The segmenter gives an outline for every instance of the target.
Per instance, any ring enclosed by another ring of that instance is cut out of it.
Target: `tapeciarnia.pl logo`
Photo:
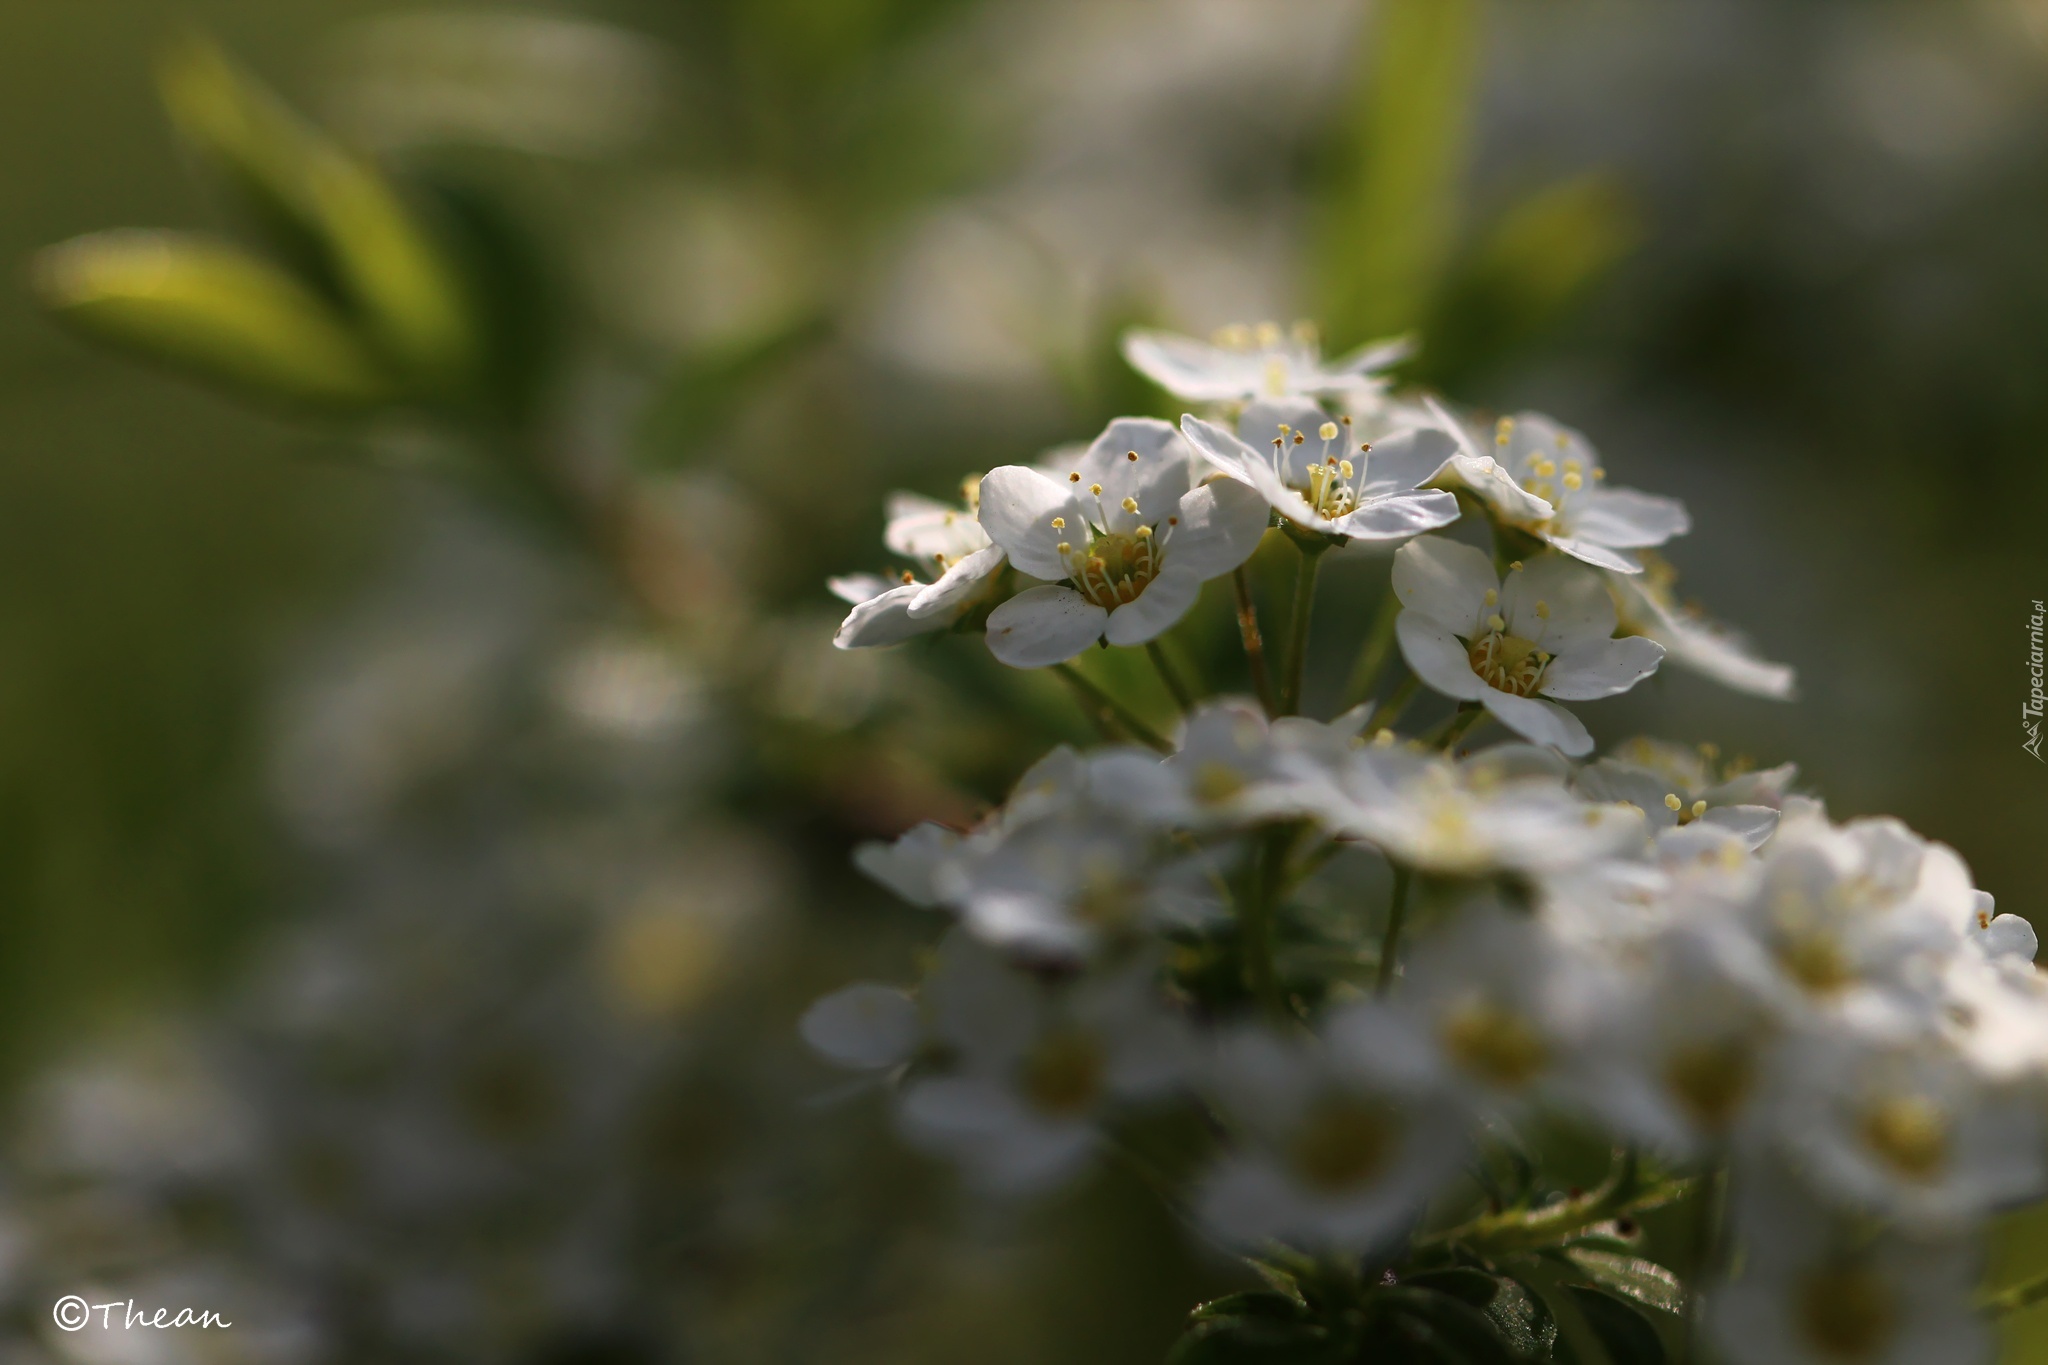
[[[2023,706],[2022,720],[2026,737],[2022,748],[2039,761],[2048,762],[2042,755],[2042,724],[2044,705],[2048,705],[2048,696],[2044,696],[2044,619],[2048,619],[2048,608],[2041,599],[2032,601],[2032,612],[2029,623],[2029,646],[2028,667],[2031,681],[2028,699]]]

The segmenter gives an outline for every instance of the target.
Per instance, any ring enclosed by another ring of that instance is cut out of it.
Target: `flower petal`
[[[979,520],[993,542],[1003,547],[1020,570],[1035,577],[1055,581],[1068,577],[1069,569],[1055,547],[1063,540],[1078,544],[1085,543],[1085,517],[1069,489],[1037,471],[1023,466],[1004,466],[991,471],[981,482]],[[1064,529],[1050,525],[1055,518],[1064,518]]]
[[[894,1066],[910,1058],[921,1031],[917,1004],[901,990],[877,983],[861,981],[817,1000],[801,1017],[798,1030],[805,1042],[828,1060],[847,1069],[872,1070]]]
[[[1131,534],[1139,525],[1156,525],[1173,512],[1177,501],[1190,487],[1192,454],[1175,426],[1154,418],[1117,418],[1090,445],[1075,466],[1081,488],[1101,485],[1099,522],[1114,534]],[[1137,512],[1127,511],[1123,505],[1126,497],[1137,504]]]
[[[1416,352],[1417,344],[1413,336],[1404,335],[1368,343],[1343,356],[1325,363],[1324,370],[1335,375],[1365,375],[1389,368],[1409,358]]]
[[[894,588],[853,607],[835,634],[833,645],[841,649],[865,648],[892,645],[942,627],[946,622],[936,619],[915,620],[909,614],[910,603],[927,585],[912,583]]]
[[[1488,557],[1479,550],[1442,537],[1428,536],[1410,541],[1395,554],[1391,577],[1393,590],[1405,610],[1419,612],[1464,632],[1472,632],[1488,612],[1485,595],[1501,586]]]
[[[1641,636],[1629,636],[1574,648],[1556,657],[1544,672],[1540,693],[1561,700],[1583,701],[1615,695],[1630,689],[1635,683],[1654,672],[1664,656],[1663,647]]]
[[[997,607],[987,622],[987,642],[996,659],[1017,668],[1041,667],[1069,660],[1100,638],[1107,623],[1108,613],[1069,587],[1046,585],[1026,590]]]
[[[911,493],[897,492],[889,497],[884,542],[891,552],[927,566],[937,554],[951,560],[987,545],[989,539],[971,512]]]
[[[1550,533],[1538,530],[1537,534],[1556,550],[1582,562],[1623,574],[1640,574],[1643,567],[1639,557],[1578,536]]]
[[[1458,451],[1457,443],[1450,434],[1434,427],[1410,427],[1372,441],[1370,451],[1351,454],[1350,458],[1363,462],[1363,491],[1368,496],[1417,488],[1435,476]]]
[[[1679,500],[1624,488],[1589,488],[1571,501],[1570,530],[1574,537],[1612,547],[1631,548],[1657,546],[1692,529],[1688,511]]]
[[[1332,420],[1329,414],[1311,398],[1293,395],[1258,399],[1246,407],[1237,422],[1237,434],[1242,441],[1266,459],[1278,440],[1285,483],[1305,484],[1307,467],[1331,455],[1341,460],[1350,457],[1347,440],[1341,435],[1332,442],[1326,442],[1318,435],[1322,426]],[[1298,433],[1305,438],[1298,444],[1292,438]]]
[[[1175,396],[1192,401],[1216,401],[1245,397],[1256,391],[1257,380],[1252,366],[1245,364],[1245,357],[1186,336],[1149,330],[1135,330],[1125,333],[1121,349],[1128,364]]]
[[[1592,751],[1593,739],[1578,718],[1562,707],[1539,698],[1526,698],[1487,687],[1481,700],[1488,710],[1512,730],[1535,743],[1551,745],[1568,756],[1578,756]]]
[[[1540,644],[1550,654],[1561,655],[1612,637],[1618,617],[1602,576],[1563,555],[1543,554],[1526,561],[1520,570],[1511,569],[1502,582],[1499,609],[1511,633]]]
[[[935,582],[923,588],[910,602],[909,614],[914,621],[943,616],[951,609],[963,606],[978,592],[990,576],[1001,570],[1007,559],[1007,552],[1000,546],[991,544],[957,561]]]
[[[1403,611],[1396,622],[1396,633],[1405,660],[1417,676],[1434,690],[1461,700],[1476,700],[1492,690],[1472,669],[1468,652],[1449,626],[1428,616],[1412,611]]]
[[[1233,478],[1216,477],[1180,497],[1177,514],[1179,518],[1164,551],[1169,569],[1187,568],[1204,580],[1230,572],[1245,562],[1257,548],[1270,522],[1269,504],[1257,490]]]
[[[1457,498],[1451,493],[1437,490],[1405,490],[1371,498],[1335,522],[1339,533],[1356,540],[1380,542],[1408,539],[1427,531],[1450,524],[1459,518]]]
[[[1133,600],[1111,611],[1102,633],[1114,645],[1127,646],[1140,644],[1155,638],[1181,619],[1199,596],[1202,578],[1197,571],[1172,562]]]
[[[901,586],[901,580],[889,578],[881,575],[861,573],[836,576],[827,580],[827,588],[834,596],[847,603],[857,605],[879,596],[897,586]]]
[[[1755,805],[1734,805],[1711,808],[1701,817],[1701,822],[1731,831],[1743,839],[1752,852],[1760,848],[1774,831],[1779,820],[1779,812],[1773,808]]]
[[[1255,451],[1228,431],[1190,415],[1183,415],[1182,430],[1199,455],[1219,471],[1256,489],[1271,507],[1298,524],[1334,535],[1335,523],[1315,513],[1299,493],[1287,487],[1274,472],[1269,455]]]

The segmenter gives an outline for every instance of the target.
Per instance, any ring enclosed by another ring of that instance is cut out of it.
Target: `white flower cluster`
[[[1833,822],[1784,767],[1748,772],[1715,754],[1638,739],[1602,757],[1568,704],[1623,692],[1668,658],[1755,693],[1786,695],[1791,673],[1668,607],[1668,578],[1643,553],[1689,527],[1677,502],[1609,486],[1584,438],[1535,414],[1476,428],[1432,401],[1394,398],[1369,374],[1388,349],[1326,365],[1306,338],[1266,331],[1203,344],[1141,333],[1126,352],[1145,373],[1188,398],[1229,404],[1211,420],[1115,422],[1068,470],[998,469],[980,483],[979,550],[957,512],[932,585],[905,584],[854,608],[840,643],[896,637],[994,590],[1002,560],[1048,583],[1009,596],[985,616],[990,648],[1017,666],[1062,662],[1094,642],[1148,642],[1184,613],[1201,581],[1243,564],[1275,512],[1303,549],[1303,577],[1335,541],[1403,541],[1392,566],[1398,646],[1415,678],[1459,707],[1427,741],[1396,733],[1397,705],[1368,703],[1328,723],[1233,697],[1193,704],[1166,745],[1054,750],[976,829],[923,826],[857,855],[862,869],[906,898],[955,918],[921,987],[856,984],[815,1004],[801,1032],[826,1059],[887,1081],[906,1136],[998,1191],[1044,1189],[1105,1151],[1130,1161],[1157,1115],[1193,1114],[1202,1155],[1163,1181],[1211,1239],[1267,1257],[1366,1258],[1369,1285],[1452,1263],[1539,1284],[1546,1253],[1597,1285],[1598,1240],[1627,1242],[1635,1213],[1690,1198],[1703,1229],[1725,1222],[1701,1321],[1744,1361],[1903,1365],[1985,1359],[1990,1338],[1971,1305],[1980,1230],[1992,1212],[2048,1191],[2048,995],[2027,921],[1995,913],[1957,855],[1886,818]],[[1545,1185],[1529,1136],[1561,1123],[1599,1134],[1617,1149],[1615,1173],[1592,1192]],[[1466,728],[1490,716],[1521,738],[1460,756]],[[1494,553],[1436,534],[1464,511],[1492,531]],[[891,545],[926,545],[898,517]]]

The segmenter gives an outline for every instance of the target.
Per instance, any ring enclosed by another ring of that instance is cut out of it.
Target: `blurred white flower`
[[[1989,1084],[1937,1037],[1874,1038],[1823,1027],[1803,1031],[1790,1044],[1763,1122],[1769,1135],[1801,1177],[1839,1206],[1872,1214],[1911,1234],[1953,1233],[1965,1229],[1998,1209],[2044,1193],[2043,1120],[2039,1095],[2030,1089]]]
[[[1434,535],[1411,541],[1395,555],[1392,585],[1403,609],[1397,623],[1398,640],[1407,663],[1429,687],[1462,701],[1478,701],[1517,734],[1575,756],[1591,751],[1593,740],[1580,721],[1552,700],[1589,700],[1623,692],[1654,671],[1664,655],[1661,647],[1640,637],[1613,638],[1617,616],[1598,576],[1555,554],[1511,565],[1504,584],[1485,553]]]
[[[1709,1292],[1707,1321],[1723,1349],[1748,1365],[1981,1365],[1993,1359],[1993,1336],[1972,1305],[1981,1263],[1976,1246],[1961,1242],[1910,1240],[1850,1224],[1816,1203],[1796,1181],[1764,1164],[1744,1170],[1734,1188],[1734,1222],[1744,1257],[1738,1278]]]
[[[1008,560],[1002,547],[991,544],[977,517],[979,479],[966,480],[968,506],[957,509],[908,492],[891,494],[884,537],[886,547],[934,575],[927,583],[906,572],[898,582],[874,575],[845,575],[828,580],[831,591],[854,606],[835,635],[833,644],[842,649],[882,646],[950,627],[982,597]]]
[[[1395,862],[1440,877],[1483,877],[1504,873],[1531,874],[1560,871],[1639,845],[1645,828],[1640,814],[1619,806],[1580,802],[1564,788],[1561,769],[1547,770],[1527,754],[1484,751],[1461,762],[1396,744],[1361,747],[1332,768],[1298,768],[1315,813],[1334,833],[1369,840]]]
[[[1296,395],[1316,396],[1354,391],[1365,380],[1411,355],[1414,346],[1406,338],[1370,344],[1331,361],[1323,360],[1319,337],[1312,324],[1298,323],[1288,330],[1268,321],[1255,326],[1237,324],[1221,329],[1210,343],[1168,332],[1137,330],[1127,333],[1122,341],[1123,355],[1133,367],[1175,396],[1193,402],[1225,402]]]
[[[1244,1029],[1219,1041],[1207,1081],[1239,1143],[1203,1180],[1197,1198],[1199,1215],[1216,1236],[1234,1245],[1250,1246],[1278,1238],[1315,1251],[1359,1252],[1377,1249],[1403,1234],[1432,1195],[1457,1174],[1471,1150],[1475,1119],[1407,1029],[1375,1005],[1356,1005],[1332,1016],[1319,1039],[1284,1039],[1262,1030]]]
[[[1053,987],[1012,968],[969,935],[955,931],[940,947],[940,964],[924,987],[934,1037],[953,1052],[953,1070],[911,1081],[901,1099],[900,1123],[911,1141],[959,1161],[970,1178],[991,1189],[1014,1193],[1044,1187],[1072,1173],[1097,1146],[1100,1119],[1113,1105],[1156,1099],[1183,1083],[1194,1056],[1185,1025],[1165,1008],[1155,984],[1156,964],[1144,959],[1115,973]]]

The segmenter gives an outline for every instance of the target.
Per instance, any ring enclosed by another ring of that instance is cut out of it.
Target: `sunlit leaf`
[[[276,402],[355,409],[390,402],[396,395],[394,382],[329,305],[282,269],[228,245],[189,234],[118,230],[79,238],[43,252],[34,265],[33,283],[40,300],[52,314],[82,332],[205,379]]]

